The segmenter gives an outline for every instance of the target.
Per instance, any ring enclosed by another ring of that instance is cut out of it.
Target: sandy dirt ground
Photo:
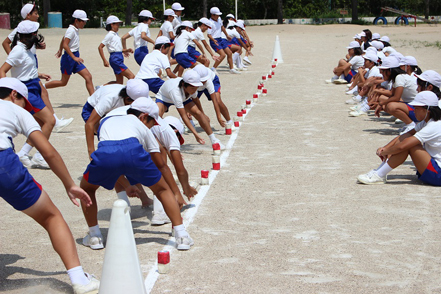
[[[276,74],[267,86],[269,95],[261,98],[246,118],[228,159],[209,190],[188,230],[195,241],[194,247],[188,252],[172,251],[170,272],[159,277],[151,293],[441,293],[440,263],[441,200],[438,188],[422,184],[416,179],[414,167],[409,160],[390,174],[388,185],[366,186],[355,183],[357,175],[368,171],[380,163],[374,151],[397,135],[398,127],[386,117],[349,118],[343,86],[325,84],[338,60],[346,53],[345,47],[364,26],[346,25],[308,26],[283,25],[249,27],[248,31],[255,44],[253,65],[240,76],[227,74],[226,68],[219,68],[222,90],[222,97],[233,115],[255,91],[260,77],[269,70],[275,38],[279,34],[284,63],[276,67]],[[68,277],[44,230],[27,217],[0,200],[0,293],[72,293]],[[75,117],[74,123],[61,133],[53,134],[50,140],[63,157],[74,179],[78,182],[88,162],[81,109],[88,96],[81,77],[73,76],[67,87],[49,90],[50,98],[58,116]],[[373,31],[390,37],[392,45],[405,55],[415,56],[422,70],[432,69],[441,72],[441,49],[429,45],[441,39],[439,27],[420,25],[416,28],[395,26],[368,27]],[[88,230],[81,211],[69,201],[59,180],[49,171],[31,170],[63,214],[72,231],[84,269],[100,277],[105,250],[93,251],[81,245],[81,240]],[[169,239],[170,225],[155,227],[150,225],[152,210],[143,208],[135,198],[132,202],[132,222],[143,276],[147,275],[155,263],[157,251],[162,249]],[[81,54],[96,86],[113,79],[112,70],[103,67],[96,48],[107,32],[102,29],[81,30]],[[201,169],[211,169],[211,145],[197,145],[192,135],[186,134],[183,155],[192,181],[198,181]],[[54,56],[65,29],[50,29],[40,31],[46,37],[47,49],[38,53],[41,71],[59,79],[59,61]],[[114,192],[100,189],[98,193],[99,221],[103,234],[107,235],[112,204],[116,198]],[[225,143],[229,140],[215,119],[213,107],[204,99],[203,105],[219,138]],[[132,56],[126,63],[135,74],[139,68]],[[15,140],[16,148],[22,148],[23,136]],[[1,30],[0,40],[4,39],[9,31]],[[5,61],[6,55],[1,49],[0,60]],[[120,35],[128,31],[122,28]],[[173,108],[171,114],[178,115]]]

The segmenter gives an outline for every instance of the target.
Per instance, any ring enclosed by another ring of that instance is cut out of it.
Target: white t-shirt
[[[171,150],[175,150],[180,151],[180,143],[178,137],[177,137],[175,132],[166,121],[159,117],[158,120],[159,125],[155,125],[151,130],[154,135],[163,146],[170,152]]]
[[[209,29],[207,30],[207,34],[211,35],[214,38],[221,38],[222,32],[222,21],[220,17],[219,17],[217,21],[214,21],[214,20],[210,18],[211,25],[211,29]]]
[[[108,116],[105,118],[110,117],[102,123],[99,134],[100,135],[99,140],[102,141],[118,141],[130,138],[136,138],[146,151],[150,153],[155,152],[160,152],[159,145],[150,129],[145,126],[137,117],[133,115],[126,115],[122,115]]]
[[[142,31],[143,32],[145,32],[147,36],[147,37],[151,37],[151,36],[148,25],[144,23],[138,23],[138,25],[130,31],[129,30],[129,35],[133,37],[134,39],[134,46],[135,50],[139,48],[144,46],[147,47],[148,43],[148,42],[141,38]]]
[[[32,79],[38,78],[38,70],[36,64],[36,60],[34,54],[29,50],[27,50],[25,44],[21,43],[22,42],[17,42],[17,44],[11,51],[6,60],[6,64],[7,63],[12,66],[11,71],[11,76],[16,78],[24,82],[28,81]]]
[[[190,33],[194,36],[194,40],[195,39],[199,42],[206,39],[205,38],[204,35],[200,28],[200,26]],[[192,40],[189,44],[189,46],[196,47],[195,43]]]
[[[434,122],[431,118],[428,122],[422,121],[416,125],[415,129],[416,133],[414,136],[422,143],[424,149],[428,152],[430,156],[434,158],[440,168],[441,166],[441,120],[435,121]]]
[[[22,134],[27,137],[34,131],[41,131],[40,126],[29,112],[17,105],[11,102],[0,99],[0,150],[5,150],[9,148],[13,148],[12,139],[18,135],[18,134]]]
[[[235,38],[234,37],[238,39],[240,39],[240,35],[236,29],[234,28],[232,29],[228,29],[226,30],[228,34],[231,38]]]
[[[362,56],[356,55],[349,60],[349,62],[351,65],[351,69],[357,72],[358,72],[359,67],[365,66],[364,65],[364,58]]]
[[[117,33],[118,32],[110,31],[108,33],[102,42],[107,48],[109,53],[118,52],[122,52],[123,49],[121,39]]]
[[[373,66],[367,73],[366,78],[375,77],[381,77],[381,78],[383,77],[379,70],[377,66]]]
[[[177,16],[175,16],[172,22],[172,27],[175,28],[182,23],[181,17]],[[175,34],[175,31],[174,32]]]
[[[170,68],[170,63],[168,57],[164,54],[159,51],[161,50],[153,50],[151,53],[147,54],[142,63],[139,71],[135,78],[142,79],[159,78],[158,74],[160,70]]]
[[[395,79],[395,81],[392,88],[403,87],[403,92],[401,98],[404,102],[408,103],[413,101],[413,100],[417,94],[417,85],[412,77],[407,74],[399,74]]]
[[[16,28],[8,35],[8,39],[12,42],[13,42],[13,40],[17,32],[17,28]],[[33,54],[35,55],[36,53],[36,48],[35,43],[32,48],[30,50],[32,53]]]
[[[186,97],[183,89],[179,87],[179,83],[181,82],[182,78],[173,78],[175,79],[170,79],[164,82],[160,89],[156,95],[156,98],[165,102],[168,103],[174,104],[176,108],[184,108],[184,107],[183,103],[187,100],[191,98],[192,97]]]
[[[188,53],[187,48],[191,41],[195,39],[195,37],[189,32],[185,30],[182,30],[180,35],[179,36],[175,38],[174,44],[175,48],[174,53],[176,55],[180,53]]]
[[[79,31],[75,26],[71,25],[70,24],[68,28],[66,31],[64,38],[66,38],[70,39],[70,41],[68,45],[72,53],[75,52],[79,51],[80,44]]]
[[[165,22],[161,25],[160,30],[162,31],[162,35],[168,38],[170,38],[170,36],[169,32],[174,32],[172,23],[169,21],[163,21]]]
[[[118,84],[112,84],[110,85],[102,86],[89,97],[87,101],[95,110],[100,117],[102,117],[108,113],[112,110],[121,106],[124,106],[124,101],[119,95],[120,91],[126,86]]]
[[[216,75],[213,71],[209,70],[210,77],[202,86],[198,88],[198,91],[204,91],[206,88],[208,91],[208,92],[210,95],[214,93],[215,92],[215,88],[213,82],[213,81],[216,76]]]

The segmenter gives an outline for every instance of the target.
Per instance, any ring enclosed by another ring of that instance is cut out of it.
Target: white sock
[[[89,284],[90,281],[89,280],[86,276],[83,270],[82,266],[78,266],[67,270],[67,273],[70,279],[72,284],[76,284],[85,285]]]
[[[363,97],[359,95],[357,95],[354,99],[357,101],[361,102],[361,101]]]
[[[334,80],[339,78],[339,76],[335,75],[334,75],[332,79],[334,79]]]
[[[238,56],[238,66],[239,68],[243,68],[244,66],[243,62],[239,54]]]
[[[89,232],[90,236],[95,237],[101,236],[102,235],[100,230],[99,225],[95,225],[97,226],[89,227]]]
[[[130,208],[130,203],[127,193],[124,191],[119,192],[117,193],[118,199],[126,201],[127,204]]]
[[[27,143],[25,143],[22,148],[17,154],[19,157],[25,156],[23,155],[28,155],[30,151],[31,151],[33,147]]]
[[[237,62],[238,57],[238,53],[236,52],[234,53],[233,54],[233,58],[232,56],[233,62],[238,68],[238,60]]]
[[[156,213],[165,213],[164,210],[163,206],[162,204],[156,196],[155,194],[153,197],[153,211]]]
[[[384,164],[380,165],[380,166],[376,171],[377,175],[383,178],[384,177],[390,172],[394,169],[393,168],[392,169],[386,161]]]
[[[55,125],[57,125],[59,122],[60,121],[56,114],[54,113],[53,115],[56,121]]]
[[[363,104],[360,108],[361,111],[368,112],[370,108],[368,104],[369,103],[363,103]]]
[[[212,144],[215,142],[213,141],[217,141],[217,139],[214,134],[213,132],[210,136],[209,134],[209,138]]]
[[[234,121],[230,120],[225,123],[227,124],[233,124],[233,122]]]
[[[182,223],[181,225],[175,226],[173,227],[175,231],[175,236],[176,238],[187,237],[188,235],[187,231],[186,230],[184,225]]]

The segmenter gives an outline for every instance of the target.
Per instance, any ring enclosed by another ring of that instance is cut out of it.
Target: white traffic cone
[[[125,200],[117,200],[114,203],[111,215],[110,224],[105,252],[103,267],[100,284],[99,293],[114,294],[126,293],[137,294],[145,294],[146,292],[137,252],[130,215],[130,209]]]
[[[275,61],[273,60],[277,59],[277,63],[283,63],[282,53],[281,51],[279,37],[277,34],[274,47],[272,60]]]

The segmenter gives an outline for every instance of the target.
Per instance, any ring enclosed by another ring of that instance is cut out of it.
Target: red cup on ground
[[[274,64],[273,63],[272,68],[276,68],[276,65]]]
[[[251,100],[246,100],[246,105],[251,105]]]
[[[231,127],[232,127],[231,123],[227,123],[225,129],[225,133],[226,135],[230,135],[232,134],[232,130]]]
[[[238,111],[237,114],[237,116],[240,117],[238,118],[243,117],[243,112],[242,111]]]
[[[201,170],[201,177],[204,178],[208,178],[209,174],[209,171],[207,170]]]
[[[272,79],[272,75],[268,75],[269,80],[271,77]]]
[[[259,89],[257,90],[261,90],[263,87],[260,83],[257,88]]]
[[[213,151],[214,150],[220,150],[221,148],[220,149],[220,144],[219,143],[216,143],[212,144]]]
[[[258,98],[258,94],[253,94],[253,98],[256,99]]]
[[[275,75],[275,72],[273,71],[270,73],[273,75]]]
[[[263,95],[267,94],[267,89],[262,89],[262,94],[265,94]]]
[[[242,113],[245,114],[247,113],[247,111],[244,107],[244,109],[242,109]]]
[[[158,271],[160,274],[164,274],[168,272],[169,268],[170,259],[170,255],[168,251],[159,251],[158,254]]]
[[[273,60],[276,62],[279,60],[276,58]]]
[[[234,125],[235,127],[239,127],[240,126],[240,122],[238,121],[234,121]]]
[[[212,162],[213,170],[220,170],[220,160],[219,156],[213,156],[212,158]]]
[[[266,81],[267,76],[265,75],[263,76],[262,77],[262,81]]]

